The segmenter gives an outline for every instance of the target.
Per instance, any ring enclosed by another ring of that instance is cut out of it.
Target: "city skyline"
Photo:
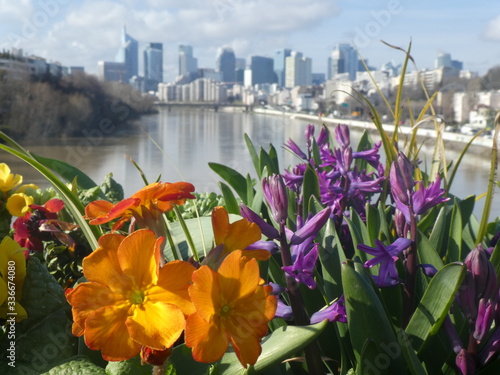
[[[248,64],[251,56],[273,57],[277,49],[290,49],[312,58],[312,73],[328,73],[327,61],[333,48],[340,43],[351,43],[356,45],[362,57],[375,67],[392,60],[399,64],[404,58],[403,54],[382,44],[380,39],[405,49],[412,40],[412,54],[419,69],[425,68],[432,69],[439,52],[449,52],[453,59],[463,61],[465,69],[483,74],[490,68],[500,63],[500,4],[483,1],[476,2],[454,1],[431,2],[424,0],[416,4],[406,1],[391,0],[382,2],[355,1],[299,0],[288,2],[273,0],[266,2],[255,0],[215,0],[207,3],[193,0],[178,4],[167,0],[129,1],[61,0],[21,0],[15,3],[0,0],[0,31],[0,49],[22,48],[26,53],[37,55],[67,66],[84,66],[87,73],[96,74],[98,60],[114,61],[120,42],[123,25],[127,25],[127,31],[139,44],[139,51],[143,51],[147,44],[154,42],[162,43],[164,53],[163,76],[166,82],[176,80],[179,67],[178,45],[191,45],[200,68],[215,68],[218,49],[227,46],[234,50],[236,58],[244,58]],[[139,61],[139,75],[144,71],[143,61]]]

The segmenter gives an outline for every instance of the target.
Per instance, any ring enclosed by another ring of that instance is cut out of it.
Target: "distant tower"
[[[292,51],[290,56],[286,58],[286,69],[285,88],[292,88],[296,86],[307,86],[312,84],[312,62],[311,58],[304,58],[302,52]]]
[[[221,72],[221,78],[222,82],[235,82],[236,57],[233,50],[228,47],[224,47],[226,48],[219,49],[216,61],[216,71]]]
[[[275,52],[274,63],[274,70],[277,76],[278,83],[279,87],[284,87],[285,85],[285,66],[286,58],[290,56],[291,54],[291,50],[289,49],[281,49],[283,50],[278,50]]]
[[[192,46],[188,45],[179,45],[179,76],[189,76],[192,74],[197,73],[198,68],[198,64],[197,60],[193,55],[193,50]]]
[[[274,60],[271,58],[259,56],[252,56],[251,59],[250,68],[252,72],[252,85],[258,84],[269,83],[276,83],[276,76],[274,70]]]
[[[149,43],[146,47],[144,51],[144,69],[145,87],[145,91],[157,91],[158,84],[163,82],[163,47],[162,43]]]
[[[356,80],[356,73],[358,70],[358,56],[357,52],[354,47],[349,44],[339,44],[332,50],[331,55],[328,60],[328,79],[333,79],[335,75],[343,73],[348,73],[350,80]]]
[[[138,75],[138,44],[137,40],[136,40],[126,33],[125,25],[123,28],[121,46],[118,52],[116,59],[117,62],[125,63],[125,77],[124,81],[128,83],[131,77]]]

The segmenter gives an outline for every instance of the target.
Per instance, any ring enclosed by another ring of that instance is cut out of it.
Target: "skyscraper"
[[[290,56],[286,58],[286,62],[285,66],[286,70],[285,83],[285,87],[290,88],[297,86],[307,86],[312,84],[312,62],[311,58],[303,57],[302,52],[292,51]]]
[[[146,47],[144,51],[144,69],[145,87],[145,91],[156,91],[159,83],[163,82],[163,47],[162,43],[149,43]]]
[[[138,44],[137,40],[136,40],[126,33],[126,29],[124,25],[122,32],[122,37],[121,46],[118,52],[116,59],[117,62],[125,63],[125,75],[124,79],[127,84],[132,76],[138,76]]]
[[[281,49],[283,50],[278,50],[275,52],[274,63],[274,70],[277,76],[278,83],[279,87],[284,87],[285,85],[285,64],[286,58],[290,56],[292,50],[288,49]]]
[[[235,78],[236,58],[233,50],[227,46],[223,48],[219,49],[216,61],[216,70],[222,72],[221,76],[222,82],[226,82],[231,83],[235,82]]]
[[[179,76],[190,76],[193,74],[197,73],[198,67],[197,59],[193,55],[193,50],[192,46],[188,45],[179,45]]]
[[[349,80],[356,80],[356,73],[358,70],[358,54],[355,48],[348,44],[342,43],[339,44],[332,50],[331,55],[328,59],[328,79],[333,79],[336,74],[349,73]]]
[[[274,70],[274,62],[272,58],[265,57],[259,56],[252,56],[251,59],[250,68],[252,72],[252,85],[258,84],[269,83],[276,83],[276,76]]]

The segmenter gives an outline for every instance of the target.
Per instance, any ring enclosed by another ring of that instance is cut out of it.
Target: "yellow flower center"
[[[131,303],[134,304],[141,304],[143,303],[145,299],[145,295],[143,291],[141,290],[136,290],[131,293],[129,298]]]
[[[227,317],[231,315],[231,310],[232,310],[230,305],[226,304],[227,305],[223,305],[220,310],[220,316],[223,317]]]

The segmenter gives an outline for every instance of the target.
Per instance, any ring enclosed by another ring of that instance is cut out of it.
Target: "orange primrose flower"
[[[109,361],[122,361],[133,357],[138,354],[143,346],[158,350],[163,350],[172,346],[180,336],[185,327],[185,317],[195,311],[194,307],[189,298],[188,291],[194,266],[184,261],[173,261],[159,268],[161,238],[157,239],[153,231],[145,229],[134,232],[127,237],[114,233],[103,235],[99,240],[99,247],[83,261],[83,271],[88,282],[81,283],[67,293],[67,299],[72,307],[73,321],[72,333],[77,336],[84,336],[86,345],[93,350],[101,350],[103,358]]]
[[[262,236],[261,231],[258,225],[244,218],[229,224],[229,217],[228,213],[224,207],[218,206],[213,209],[212,214],[212,224],[214,235],[214,239],[217,246],[222,245],[224,248],[222,254],[224,256],[235,250],[242,250],[244,256],[255,258],[258,260],[266,260],[270,258],[271,254],[268,250],[244,250],[250,245],[260,240]]]
[[[196,310],[187,320],[185,339],[186,345],[192,348],[192,355],[196,361],[210,363],[219,360],[225,353],[230,342],[243,367],[255,364],[261,352],[260,340],[267,332],[268,328],[267,324],[274,316],[277,305],[277,298],[271,294],[272,287],[268,285],[264,286],[259,274],[259,267],[256,259],[245,257],[240,250],[235,250],[226,257],[216,272],[206,265],[201,267],[192,274],[193,285],[189,287],[189,294]]]
[[[138,191],[129,198],[123,200],[114,205],[110,201],[98,200],[88,204],[85,209],[86,218],[90,219],[89,223],[95,225],[106,223],[119,218],[119,219],[113,226],[112,230],[117,230],[121,228],[125,222],[131,219],[134,214],[142,217],[144,213],[144,208],[155,215],[173,210],[173,205],[180,205],[184,204],[186,199],[194,199],[195,197],[192,193],[195,189],[193,185],[187,182],[165,183],[156,182],[148,185]]]

